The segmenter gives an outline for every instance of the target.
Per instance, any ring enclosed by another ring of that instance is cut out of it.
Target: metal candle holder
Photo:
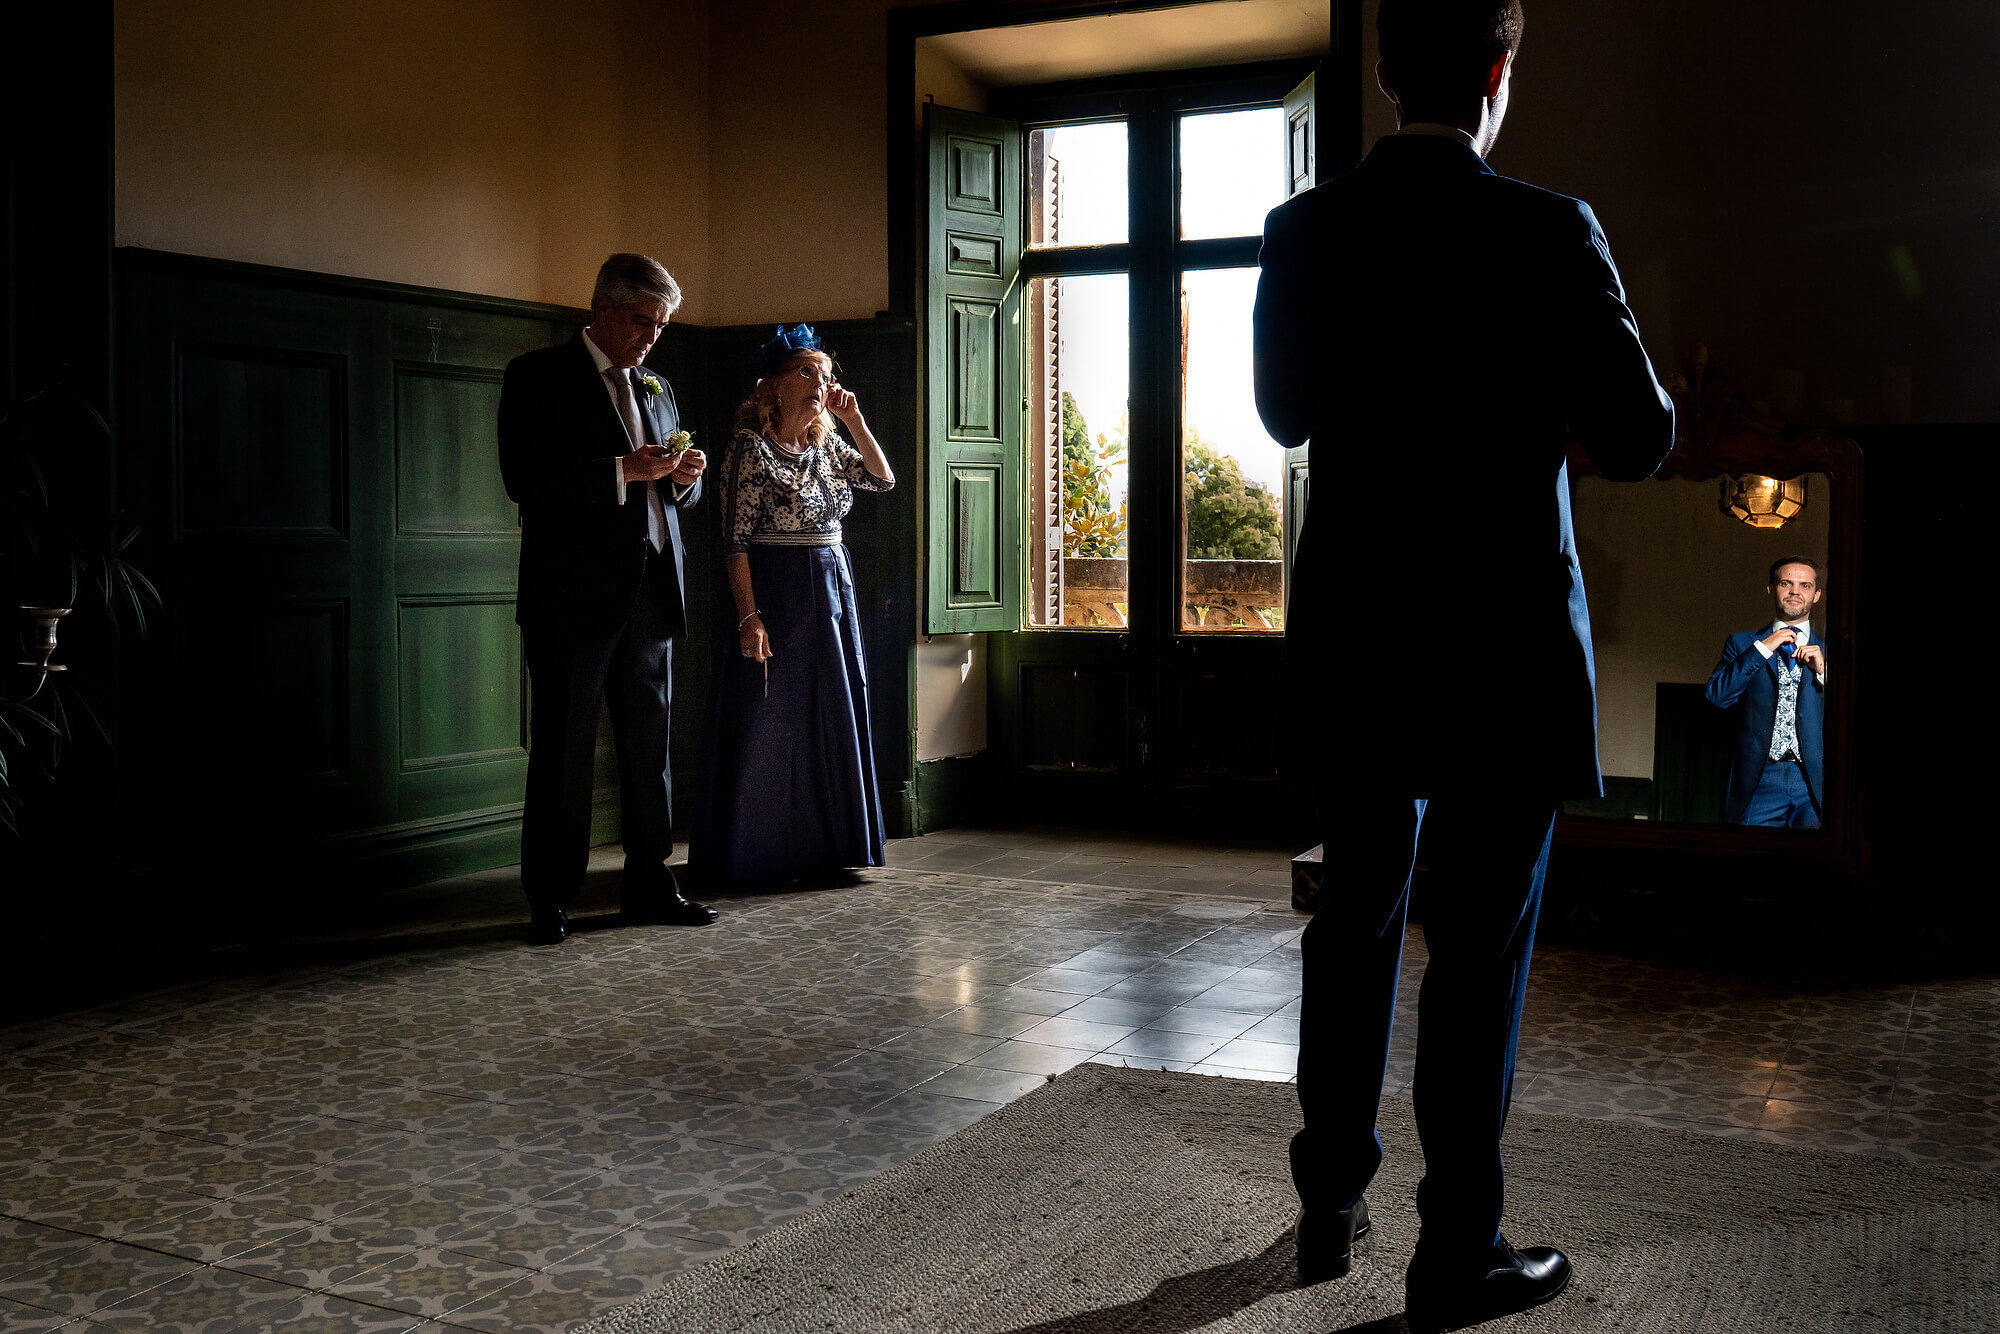
[[[66,666],[51,662],[57,646],[58,622],[73,609],[24,605],[19,608],[37,630],[28,651],[38,654],[38,660],[18,662],[17,667],[33,671],[37,674],[35,684],[26,695],[20,697],[0,696],[8,703],[26,703],[37,695],[51,673],[66,671]]]

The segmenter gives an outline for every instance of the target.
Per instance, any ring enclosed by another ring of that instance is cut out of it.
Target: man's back
[[[1331,713],[1321,721],[1341,745],[1418,791],[1468,766],[1528,768],[1563,793],[1597,790],[1588,620],[1568,512],[1565,445],[1574,436],[1612,478],[1647,476],[1671,446],[1672,408],[1653,376],[1593,216],[1581,202],[1495,175],[1458,139],[1402,134],[1382,140],[1360,168],[1280,206],[1267,223],[1257,322],[1259,406],[1274,434],[1288,445],[1309,436],[1313,501],[1295,575],[1288,629],[1296,690]]]

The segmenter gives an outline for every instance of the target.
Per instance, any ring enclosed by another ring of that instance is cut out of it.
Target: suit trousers
[[[1294,1180],[1304,1206],[1316,1210],[1349,1208],[1376,1172],[1384,1153],[1376,1124],[1395,1014],[1413,866],[1421,835],[1428,869],[1420,906],[1429,958],[1419,996],[1414,1102],[1426,1169],[1417,1197],[1424,1251],[1458,1256],[1491,1248],[1498,1239],[1505,1191],[1500,1141],[1509,1108],[1518,1036],[1555,812],[1554,799],[1488,792],[1415,798],[1349,789],[1326,792],[1322,812],[1327,883],[1321,904],[1304,933],[1298,1092],[1305,1124],[1290,1145]]]
[[[671,553],[647,553],[645,576],[624,625],[596,635],[554,626],[524,626],[523,641],[531,688],[530,747],[523,825],[522,884],[532,907],[568,907],[579,893],[588,863],[597,731],[600,713],[608,707],[619,775],[627,886],[661,876],[672,851],[671,775],[669,761],[672,638],[682,627],[668,608],[678,607]]]
[[[1816,830],[1820,825],[1818,809],[1800,763],[1796,760],[1766,761],[1741,820],[1742,825]]]

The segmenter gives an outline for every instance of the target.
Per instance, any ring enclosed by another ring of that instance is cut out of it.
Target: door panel
[[[1020,141],[1014,123],[933,106],[925,108],[930,174],[925,410],[926,550],[926,627],[932,634],[1013,629],[1018,624],[1021,433],[1018,263],[1021,244]]]

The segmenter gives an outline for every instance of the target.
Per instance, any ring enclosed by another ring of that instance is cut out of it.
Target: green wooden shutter
[[[1017,123],[929,105],[925,110],[929,166],[926,325],[926,630],[931,633],[1015,630],[1020,624],[1022,447],[1023,443],[1021,293],[1017,280],[1022,240],[1021,137]]]
[[[1317,182],[1316,153],[1318,134],[1314,75],[1309,74],[1284,100],[1285,154],[1288,199],[1313,187]],[[1291,566],[1309,498],[1308,442],[1286,450],[1285,463],[1285,586],[1288,592],[1292,586]]]

